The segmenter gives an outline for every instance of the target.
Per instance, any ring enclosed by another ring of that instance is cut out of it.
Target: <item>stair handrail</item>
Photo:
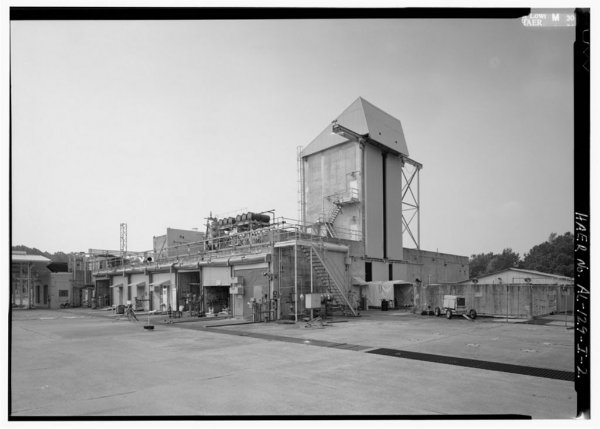
[[[315,245],[311,244],[319,260],[325,269],[332,280],[335,287],[339,293],[342,297],[346,305],[350,310],[354,316],[356,316],[356,312],[346,296],[342,287],[340,287],[341,282],[337,272],[335,266],[330,264],[326,262],[325,257],[321,252]]]
[[[327,258],[325,254],[324,249],[317,249],[318,252],[320,252],[321,259],[323,259],[323,265],[327,264],[329,267],[338,283],[343,284],[345,279],[343,278],[345,277],[343,273],[339,271],[337,266],[334,264],[329,264]]]

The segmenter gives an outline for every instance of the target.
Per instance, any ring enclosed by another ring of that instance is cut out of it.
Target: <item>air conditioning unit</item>
[[[231,277],[231,284],[243,285],[244,284],[243,279],[243,277],[239,277],[235,276],[237,277]]]

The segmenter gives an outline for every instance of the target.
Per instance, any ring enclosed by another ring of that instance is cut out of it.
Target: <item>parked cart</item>
[[[436,307],[434,311],[435,316],[440,316],[442,312],[446,315],[447,319],[451,319],[455,315],[462,315],[467,318],[473,320],[477,317],[477,313],[475,309],[466,310],[465,296],[448,295],[444,295],[443,302],[443,308]]]

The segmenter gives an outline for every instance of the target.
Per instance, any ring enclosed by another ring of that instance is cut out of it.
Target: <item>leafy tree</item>
[[[520,262],[520,258],[519,254],[514,252],[509,247],[500,254],[495,255],[488,264],[486,268],[487,273],[491,273],[503,270],[509,268],[514,268],[519,267]]]
[[[491,261],[494,257],[494,255],[491,251],[490,253],[483,253],[476,255],[472,255],[469,262],[469,272],[471,277],[477,277],[483,275],[487,273],[487,268]]]
[[[574,277],[574,234],[567,232],[559,237],[556,233],[551,233],[547,241],[533,247],[525,256],[522,264],[522,268],[543,272],[571,277]]]
[[[470,277],[476,277],[502,270],[507,268],[518,267],[520,264],[520,256],[509,248],[507,248],[500,254],[489,253],[476,255],[472,255],[469,264]]]
[[[551,233],[547,241],[535,246],[521,259],[520,256],[509,248],[503,250],[502,254],[486,253],[471,256],[469,263],[470,277],[476,277],[514,267],[533,270],[553,274],[562,275],[570,277],[574,277],[574,237],[572,233],[568,232],[560,236],[555,233]]]

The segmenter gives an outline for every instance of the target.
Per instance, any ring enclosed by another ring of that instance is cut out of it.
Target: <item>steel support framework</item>
[[[125,223],[121,223],[120,226],[120,249],[121,255],[122,257],[126,255],[127,251],[127,224]]]
[[[420,250],[420,171],[423,165],[413,160],[407,156],[391,150],[378,142],[370,138],[368,134],[361,135],[341,125],[334,121],[332,124],[332,132],[346,138],[350,141],[354,141],[360,143],[368,142],[381,149],[397,155],[401,158],[403,163],[402,176],[404,180],[402,184],[402,230],[403,238],[406,234],[415,245],[417,250]],[[405,172],[406,164],[409,166]]]
[[[402,169],[402,176],[404,180],[402,184],[402,212],[403,236],[408,235],[418,250],[420,250],[420,171],[423,165],[413,162],[408,162],[410,158],[403,158],[405,168]],[[410,167],[406,168],[407,163]]]

